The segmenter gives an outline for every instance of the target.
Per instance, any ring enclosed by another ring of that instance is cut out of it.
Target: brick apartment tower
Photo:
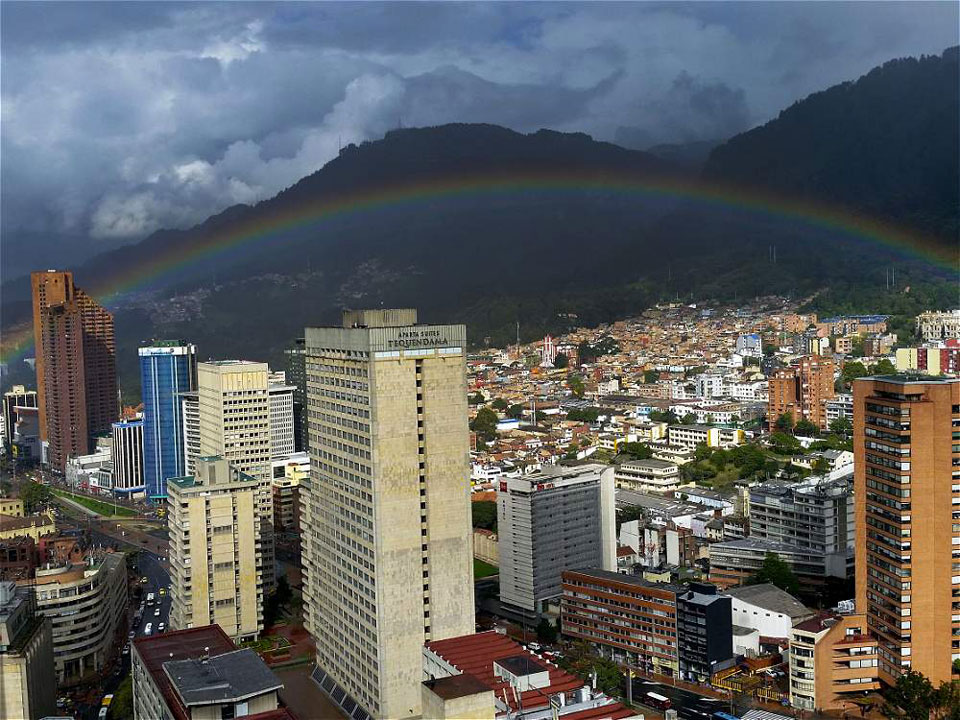
[[[960,446],[955,438],[960,437],[960,379],[916,379],[904,376],[863,378],[854,382],[854,420],[856,547],[856,600],[858,613],[866,613],[868,629],[879,641],[879,667],[881,680],[892,685],[901,671],[911,668],[922,673],[936,685],[951,678],[952,659],[960,657],[960,568],[960,539]]]
[[[41,440],[49,442],[48,463],[62,471],[69,457],[89,452],[90,436],[111,432],[111,424],[119,417],[113,319],[111,314],[74,284],[72,272],[51,270],[31,273],[40,432]]]
[[[767,416],[770,432],[775,431],[777,419],[784,413],[791,413],[795,423],[805,419],[823,430],[827,427],[825,408],[825,401],[835,397],[834,382],[835,365],[832,359],[814,355],[801,357],[797,363],[789,367],[776,370],[768,381],[769,395]]]

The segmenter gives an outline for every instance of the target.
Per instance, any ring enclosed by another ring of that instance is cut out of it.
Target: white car
[[[158,633],[164,633],[166,628],[165,623],[161,622],[160,622],[157,629]]]
[[[159,617],[161,614],[161,608],[157,607],[154,611],[154,617]]]
[[[151,623],[147,623],[144,629],[144,635],[148,636],[152,634],[153,628],[153,624]]]

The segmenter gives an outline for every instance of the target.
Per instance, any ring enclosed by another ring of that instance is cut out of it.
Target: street
[[[635,703],[643,703],[643,697],[650,691],[667,697],[671,700],[673,709],[677,710],[678,717],[684,720],[709,720],[714,712],[721,711],[729,712],[729,704],[721,700],[705,697],[685,689],[641,679],[636,677],[633,681],[633,697]]]

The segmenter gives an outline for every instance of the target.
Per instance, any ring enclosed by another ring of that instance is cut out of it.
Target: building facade
[[[36,613],[35,600],[29,588],[18,588],[14,582],[0,581],[0,717],[21,720],[37,720],[55,715],[56,686],[51,680],[54,671],[53,649],[50,621]]]
[[[534,618],[551,611],[550,605],[558,605],[562,594],[562,571],[571,568],[597,568],[616,572],[616,534],[614,468],[597,463],[572,467],[552,467],[527,476],[501,479],[497,498],[500,565],[500,601],[504,604]]]
[[[167,485],[168,528],[170,537],[171,597],[170,626],[174,629],[186,629],[215,623],[237,642],[255,639],[263,627],[263,609],[264,589],[260,540],[260,517],[257,511],[259,481],[232,467],[223,458],[201,458],[197,460],[196,475],[169,479]]]
[[[113,423],[112,430],[111,457],[112,461],[112,486],[115,493],[127,495],[138,495],[144,493],[144,485],[143,462],[144,425],[143,421],[137,420]]]
[[[854,434],[855,472],[857,612],[866,614],[868,630],[879,639],[879,677],[890,685],[908,667],[925,675],[936,685],[951,678],[953,660],[960,657],[960,617],[955,604],[960,596],[960,519],[956,509],[960,503],[960,400],[960,380],[894,376],[862,379],[854,382]]]
[[[38,407],[38,393],[34,390],[28,390],[22,385],[14,385],[11,389],[3,394],[2,403],[2,411],[4,435],[3,439],[5,449],[9,454],[12,450],[14,431],[17,418],[14,408],[21,407]]]
[[[706,583],[690,583],[677,597],[677,635],[679,674],[680,679],[702,682],[709,681],[715,672],[733,664],[732,598],[719,594],[716,586]]]
[[[358,705],[352,717],[405,718],[421,715],[422,650],[424,643],[474,632],[474,602],[472,569],[468,437],[465,365],[466,335],[464,325],[419,325],[414,310],[345,311],[342,327],[307,328],[305,337],[311,468],[309,484],[301,484],[305,622],[317,643],[318,681],[338,704]]]
[[[284,383],[269,383],[270,432],[270,444],[271,460],[281,460],[290,456],[296,452],[294,400],[295,386]]]
[[[186,476],[184,428],[181,393],[190,392],[196,389],[197,363],[195,345],[172,341],[138,349],[143,406],[143,474],[148,500],[162,503],[166,493],[166,482],[169,478]]]
[[[625,462],[616,467],[615,474],[616,487],[639,491],[665,491],[677,489],[681,482],[679,468],[675,463],[654,459]]]
[[[295,387],[294,396],[294,416],[296,447],[296,452],[308,452],[307,392],[306,387],[306,354],[304,338],[298,338],[292,347],[286,350],[287,360],[287,381]]]
[[[275,560],[271,479],[270,407],[268,378],[269,370],[266,363],[236,360],[198,363],[199,453],[205,457],[221,457],[233,467],[258,481],[257,505],[263,563],[262,570],[265,590],[269,591],[275,585]]]
[[[198,393],[194,391],[180,394],[180,400],[183,425],[184,455],[183,465],[184,469],[184,476],[194,475],[196,460],[201,455],[200,448],[200,417]]]
[[[835,397],[834,382],[835,364],[831,358],[818,355],[810,355],[800,358],[793,366],[778,369],[768,378],[768,397],[767,418],[770,431],[775,431],[777,421],[781,415],[787,414],[791,415],[794,423],[804,420],[812,423],[821,429],[827,429],[826,402]]]

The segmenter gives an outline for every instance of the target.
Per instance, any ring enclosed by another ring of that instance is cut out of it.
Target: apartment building
[[[55,715],[56,685],[51,681],[54,671],[53,649],[50,623],[43,615],[37,614],[33,592],[27,587],[18,588],[14,582],[2,581],[0,585],[0,717],[21,720],[37,720]]]
[[[641,577],[596,569],[564,571],[562,575],[561,625],[563,635],[592,643],[603,656],[646,672],[676,677],[679,670],[677,651],[677,594],[683,592],[682,586],[648,581]]]
[[[125,615],[127,598],[127,576],[125,556],[119,553],[89,553],[82,563],[67,563],[37,568],[33,579],[21,581],[20,585],[33,585],[37,602],[37,612],[50,619],[57,683],[62,686],[91,681],[105,668],[109,661],[115,635]]]
[[[301,529],[300,516],[300,484],[309,480],[310,464],[308,452],[300,452],[292,455],[285,459],[272,461],[272,483],[274,518],[274,529],[276,533],[285,532],[299,534]]]
[[[305,621],[317,644],[318,681],[340,707],[350,706],[353,718],[405,718],[421,716],[422,650],[424,643],[474,632],[474,606],[472,565],[466,375],[465,361],[466,331],[463,325],[418,325],[415,309],[345,311],[341,327],[306,328],[305,336],[311,470],[309,483],[301,486]]]
[[[791,705],[796,709],[819,712],[840,712],[860,710],[853,700],[880,688],[878,677],[878,641],[868,634],[865,615],[822,614],[796,624],[791,630],[789,648],[789,688]]]
[[[36,408],[38,404],[38,396],[35,390],[28,390],[22,385],[15,385],[2,395],[3,443],[8,454],[12,451],[14,429],[17,419],[14,409],[18,407],[27,407]]]
[[[770,432],[775,431],[778,418],[784,414],[791,414],[794,422],[804,420],[809,421],[821,429],[827,429],[825,403],[835,397],[834,382],[835,364],[831,358],[818,355],[809,355],[801,358],[792,366],[775,370],[768,380],[768,396],[767,416]]]
[[[284,685],[253,650],[237,648],[219,625],[209,625],[146,637],[137,638],[133,643],[131,655],[131,673],[133,685],[134,720],[213,720],[246,717],[274,720],[295,720],[282,703],[278,693]]]
[[[264,590],[269,592],[275,585],[275,560],[271,479],[270,403],[268,378],[269,370],[265,363],[237,360],[224,360],[197,363],[199,450],[202,457],[221,457],[237,470],[256,479],[259,483],[257,498]]]
[[[292,455],[296,452],[294,398],[296,387],[288,384],[284,382],[270,382],[268,390],[269,394],[270,420],[270,448],[271,460],[281,460]]]
[[[669,445],[692,449],[702,444],[714,448],[726,448],[738,446],[743,443],[744,437],[743,431],[738,429],[695,424],[693,425],[669,425],[667,436]]]
[[[925,674],[935,685],[952,677],[952,661],[960,656],[960,445],[960,380],[917,376],[889,376],[854,381],[855,512],[857,529],[856,560],[857,612],[866,614],[868,631],[879,639],[879,678],[891,685],[906,667]]]
[[[546,612],[554,612],[562,594],[562,572],[569,568],[598,568],[616,572],[616,535],[614,467],[597,464],[566,467],[553,466],[527,476],[501,479],[497,498],[500,563],[500,601],[534,620]]]
[[[853,395],[850,393],[837,393],[834,398],[828,400],[824,403],[825,413],[825,419],[828,429],[835,420],[844,419],[849,420],[852,424],[853,412]]]
[[[652,459],[625,462],[616,467],[614,475],[616,487],[638,491],[666,491],[673,490],[679,487],[681,482],[679,468],[674,462]]]
[[[196,475],[170,479],[166,482],[172,591],[170,625],[173,630],[216,624],[238,642],[254,639],[263,628],[263,602],[262,551],[260,547],[260,517],[257,511],[259,481],[233,467],[225,459],[213,457],[197,459]]]
[[[918,372],[930,375],[937,375],[941,374],[956,375],[960,370],[960,342],[956,338],[946,341],[946,347],[932,347],[900,348],[896,349],[896,369],[901,372]]]
[[[8,517],[16,517],[20,518],[24,517],[24,501],[19,498],[14,498],[0,497],[0,515]]]
[[[916,329],[925,342],[960,338],[960,308],[947,312],[932,311],[921,313],[916,319]]]

